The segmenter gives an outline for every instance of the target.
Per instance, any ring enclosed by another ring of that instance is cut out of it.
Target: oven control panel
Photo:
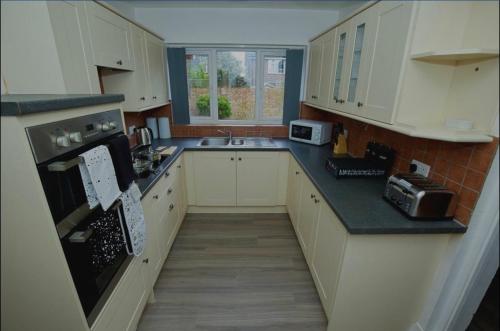
[[[112,110],[59,121],[26,128],[26,131],[36,163],[38,164],[46,161],[85,145],[124,131],[122,118],[120,109]]]

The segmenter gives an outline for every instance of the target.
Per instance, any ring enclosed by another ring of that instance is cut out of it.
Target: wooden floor
[[[186,218],[155,286],[156,303],[147,305],[138,327],[139,331],[182,331],[186,330],[243,331],[268,330],[277,331],[325,331],[327,322],[312,279],[287,214],[189,214]]]

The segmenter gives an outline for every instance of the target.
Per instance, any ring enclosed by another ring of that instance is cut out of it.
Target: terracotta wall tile
[[[302,104],[301,109],[301,118],[334,122],[342,122],[345,129],[349,130],[348,141],[348,150],[351,155],[357,157],[363,157],[367,142],[372,140],[389,145],[396,151],[396,158],[391,173],[408,172],[411,160],[416,159],[431,166],[429,177],[434,181],[446,186],[457,193],[459,202],[455,215],[455,218],[467,225],[475,205],[498,146],[498,137],[492,143],[456,143],[417,138],[407,136],[358,121],[327,112]]]

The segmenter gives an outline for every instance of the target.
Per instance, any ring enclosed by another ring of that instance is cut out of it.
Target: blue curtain
[[[187,74],[185,52],[185,48],[167,48],[168,65],[169,71],[172,106],[173,120],[175,124],[189,124],[190,122],[189,111]]]
[[[289,125],[289,122],[299,118],[300,108],[300,93],[302,78],[303,50],[295,49],[288,49],[286,52],[286,67],[285,84],[284,99],[283,122],[284,125]]]

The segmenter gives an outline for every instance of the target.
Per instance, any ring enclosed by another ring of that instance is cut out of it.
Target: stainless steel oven
[[[116,207],[104,212],[100,206],[91,211],[88,205],[78,165],[80,154],[96,146],[105,144],[110,140],[123,133],[121,113],[118,109],[26,128],[27,134],[44,191],[79,298],[90,326],[111,291],[112,285],[118,280],[120,271],[124,269],[129,259],[125,248]]]

